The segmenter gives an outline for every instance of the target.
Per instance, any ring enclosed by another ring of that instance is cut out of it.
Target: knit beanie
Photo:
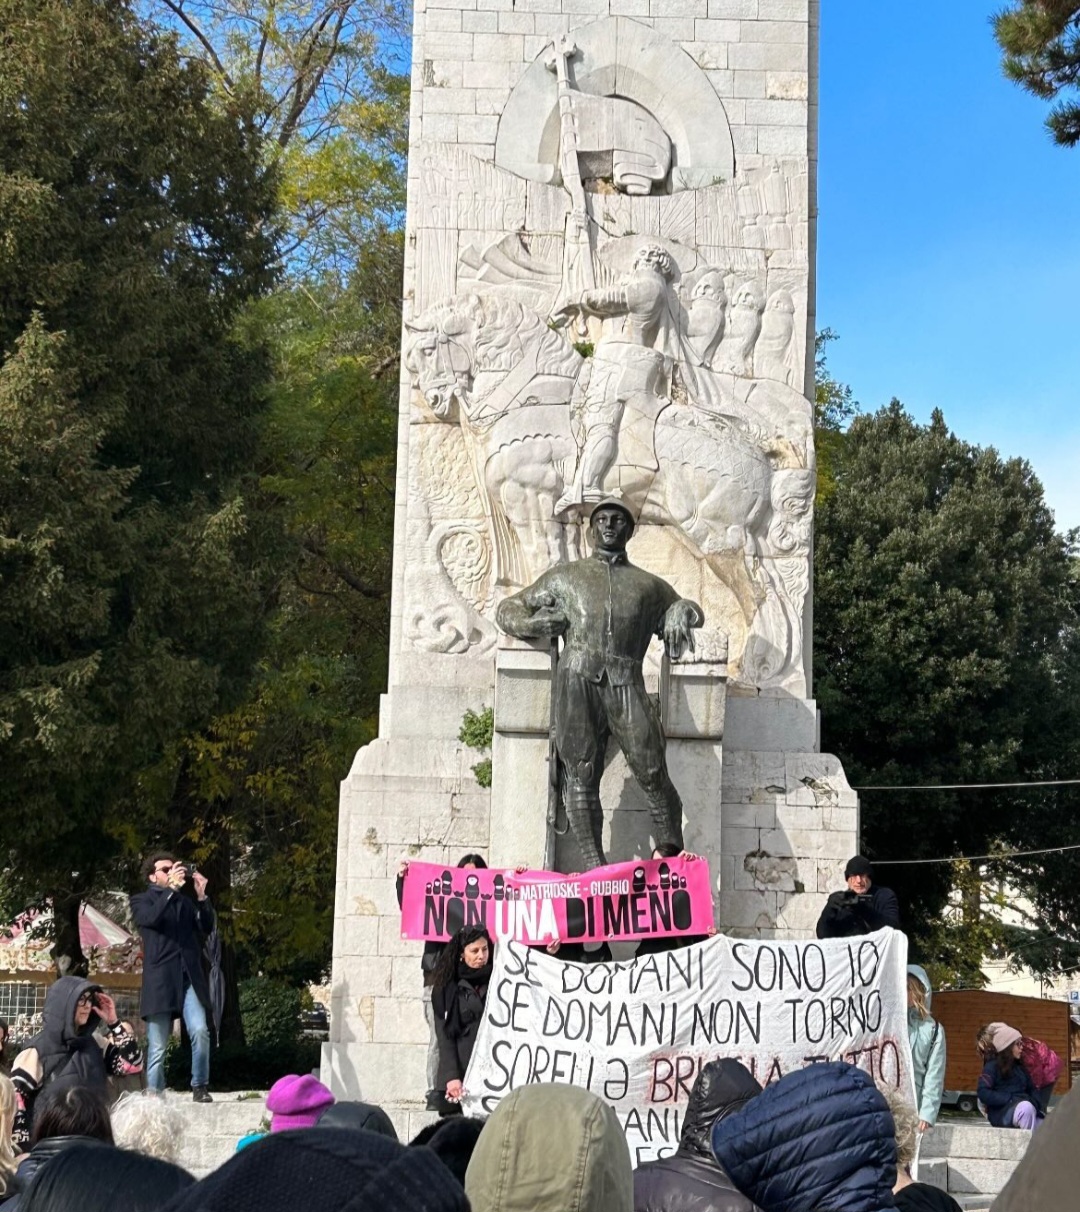
[[[296,1075],[290,1074],[278,1080],[271,1088],[266,1099],[266,1108],[272,1115],[270,1131],[274,1133],[290,1130],[314,1127],[325,1109],[335,1102],[334,1096],[328,1088],[310,1074]]]
[[[465,1193],[436,1155],[429,1149],[411,1149],[385,1136],[369,1132],[318,1128],[268,1135],[233,1156],[228,1161],[162,1208],[161,1212],[292,1212],[298,1207],[316,1208],[321,1212],[470,1212]]]
[[[1022,1032],[1006,1024],[999,1024],[993,1032],[991,1038],[992,1045],[996,1053],[1001,1053],[1022,1039]]]
[[[872,864],[864,857],[860,855],[856,855],[850,859],[846,865],[844,874],[845,880],[854,876],[861,876],[872,877],[873,871]]]

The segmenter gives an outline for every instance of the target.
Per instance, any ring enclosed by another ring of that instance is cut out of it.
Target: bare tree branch
[[[303,539],[302,545],[305,551],[319,559],[323,566],[345,584],[366,598],[380,600],[386,597],[385,589],[365,581],[339,562],[334,561],[328,558],[321,544],[313,536],[309,535]]]
[[[340,3],[327,10],[317,24],[307,43],[306,51],[297,70],[294,84],[289,91],[293,94],[293,102],[282,124],[278,137],[279,146],[285,147],[294,134],[308,104],[317,90],[334,55],[347,14],[352,5],[352,0],[340,0]],[[337,20],[324,52],[321,40],[322,35],[337,10]],[[313,63],[317,51],[322,52],[322,64],[311,73]],[[305,87],[304,81],[310,71],[312,78],[311,87]]]
[[[235,88],[234,82],[218,55],[212,43],[196,21],[185,12],[182,3],[177,3],[172,0],[163,0],[163,2],[189,29],[206,51],[229,92],[233,92]]]

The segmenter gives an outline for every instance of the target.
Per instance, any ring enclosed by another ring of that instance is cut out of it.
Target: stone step
[[[948,1163],[946,1158],[926,1158],[921,1155],[918,1162],[917,1177],[918,1181],[937,1187],[943,1191],[948,1191]]]
[[[924,1135],[920,1151],[920,1158],[940,1157],[955,1158],[961,1157],[994,1159],[1017,1163],[1026,1151],[1031,1132],[1019,1129],[998,1129],[982,1122],[968,1123],[939,1122]]]
[[[235,1152],[238,1141],[243,1137],[258,1130],[261,1123],[270,1117],[265,1107],[265,1092],[254,1092],[255,1096],[226,1093],[213,1095],[214,1102],[207,1104],[194,1104],[189,1094],[170,1091],[166,1096],[168,1102],[180,1112],[184,1120],[177,1162],[197,1177],[203,1177],[228,1160]],[[407,1142],[417,1135],[423,1127],[437,1119],[437,1114],[426,1109],[420,1101],[383,1105],[401,1140]]]
[[[965,1194],[987,1194],[995,1195],[1003,1188],[1018,1164],[1011,1160],[976,1158],[949,1158],[948,1163],[947,1191],[952,1195]]]

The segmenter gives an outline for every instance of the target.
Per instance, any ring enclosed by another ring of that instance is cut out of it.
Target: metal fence
[[[10,1030],[10,1041],[15,1045],[35,1034],[41,1027],[44,1002],[49,985],[44,983],[7,981],[0,981],[0,1017],[8,1022]],[[111,989],[105,984],[104,989],[113,997],[120,1018],[133,1023],[141,1031],[141,1024],[138,1016],[139,1004],[139,992],[128,989]]]

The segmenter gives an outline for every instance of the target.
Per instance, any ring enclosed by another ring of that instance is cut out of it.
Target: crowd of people
[[[36,1103],[28,1151],[17,1153],[11,1143],[18,1098],[12,1080],[0,1074],[0,1207],[5,1212],[264,1212],[305,1203],[322,1211],[383,1212],[713,1212],[958,1212],[952,1197],[911,1176],[923,1107],[910,1106],[892,1087],[879,1085],[861,1068],[837,1061],[796,1070],[763,1088],[744,1065],[729,1057],[704,1064],[685,1105],[678,1147],[669,1155],[633,1168],[625,1134],[611,1106],[584,1088],[561,1084],[528,1085],[508,1094],[488,1118],[439,1118],[407,1144],[399,1140],[390,1116],[371,1104],[340,1101],[311,1075],[287,1075],[268,1094],[269,1129],[242,1138],[232,1159],[198,1181],[175,1162],[185,1129],[175,1104],[148,1093],[125,1094],[111,1109],[101,1088],[68,1083],[42,1091]],[[1074,1140],[1080,1129],[1080,1094],[1061,1101],[994,1205],[993,1212],[1032,1212],[1073,1206],[1064,1197],[1080,1178]]]
[[[340,1101],[313,1075],[286,1075],[267,1094],[268,1127],[237,1142],[237,1157],[198,1183],[177,1164],[185,1124],[174,1102],[161,1099],[163,1039],[174,1017],[184,1016],[192,1036],[194,1101],[208,1101],[210,1000],[198,948],[215,925],[204,878],[197,880],[172,855],[158,853],[143,866],[148,887],[131,900],[147,949],[142,1008],[150,1064],[143,1075],[143,1044],[104,989],[83,977],[61,977],[47,991],[40,1030],[6,1063],[7,1026],[0,1020],[0,1210],[11,1212],[85,1212],[154,1209],[264,1209],[302,1196],[329,1207],[471,1208],[479,1212],[805,1212],[873,1212],[893,1206],[913,1212],[955,1212],[950,1196],[913,1178],[920,1136],[936,1122],[943,1097],[946,1033],[932,1015],[932,986],[924,969],[912,964],[907,973],[908,1027],[915,1105],[853,1066],[833,1061],[790,1073],[763,1088],[739,1061],[724,1058],[704,1064],[683,1113],[680,1143],[670,1156],[632,1168],[624,1134],[611,1107],[587,1091],[560,1084],[529,1086],[510,1093],[486,1121],[462,1115],[463,1086],[492,978],[495,943],[482,927],[463,927],[447,943],[427,942],[421,958],[431,1036],[428,1103],[441,1117],[407,1145],[399,1142],[390,1116],[370,1104]],[[1045,1044],[1003,1022],[980,1028],[975,1045],[984,1062],[977,1095],[992,1126],[1033,1129],[1044,1119],[1063,1061]],[[873,885],[869,865],[858,856],[847,865],[845,892],[829,897],[818,935],[862,933],[899,920],[895,896]],[[611,957],[604,945],[555,943],[545,949],[571,963],[590,963]],[[1072,1096],[1038,1135],[1063,1147],[1059,1124],[1080,1120]],[[110,1079],[142,1074],[148,1090],[109,1103]],[[1015,1179],[1004,1194],[1008,1211],[1033,1207]],[[465,870],[485,867],[483,857],[468,853],[457,865]],[[676,938],[651,940],[649,951],[686,944]],[[1038,1151],[1052,1167],[1060,1161],[1049,1143]]]

